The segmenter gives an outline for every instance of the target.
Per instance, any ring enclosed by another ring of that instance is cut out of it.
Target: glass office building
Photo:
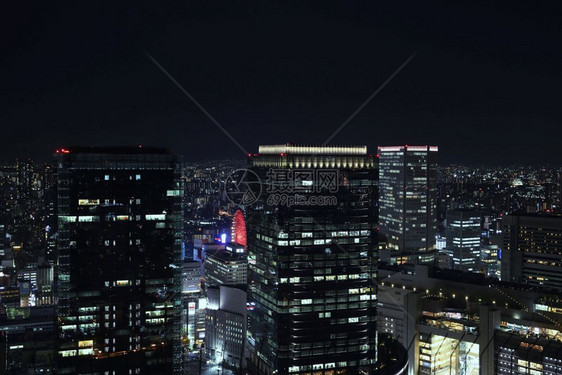
[[[481,216],[476,212],[467,210],[449,210],[447,213],[446,237],[447,244],[445,252],[451,257],[453,269],[465,272],[474,272],[478,271],[478,263],[480,255]]]
[[[250,169],[260,178],[262,189],[253,195],[260,197],[256,202],[247,206],[248,280],[248,339],[250,356],[248,366],[250,374],[357,374],[374,364],[377,357],[376,309],[377,303],[376,275],[377,181],[378,173],[376,159],[368,155],[365,147],[306,146],[277,145],[273,146],[260,146],[260,151],[249,158]]]
[[[145,374],[181,374],[181,274],[182,210],[183,184],[180,178],[180,167],[176,157],[163,149],[151,148],[71,148],[57,150],[55,156],[58,172],[58,216],[59,234],[56,264],[58,307],[58,373]]]
[[[380,208],[380,230],[387,236],[390,259],[382,259],[391,263],[433,263],[435,258],[437,223],[436,209],[437,195],[437,146],[406,146],[378,147],[379,160]]]

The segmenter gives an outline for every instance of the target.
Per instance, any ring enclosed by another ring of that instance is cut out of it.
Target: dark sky
[[[286,142],[320,144],[415,51],[417,56],[331,141],[336,144],[367,144],[374,154],[377,145],[408,144],[439,144],[441,161],[492,165],[512,162],[562,164],[561,146],[562,28],[556,2],[488,1],[447,2],[304,1],[196,1],[160,2],[77,2],[44,1],[37,4],[15,1],[2,11],[3,39],[0,65],[2,146],[0,160],[28,157],[47,162],[56,147],[68,145],[143,145],[166,146],[190,159],[239,158],[243,153],[146,57],[144,50],[153,56],[250,152],[257,152],[257,145]]]

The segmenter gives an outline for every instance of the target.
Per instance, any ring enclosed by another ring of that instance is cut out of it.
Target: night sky
[[[410,62],[331,142],[335,144],[367,144],[374,154],[376,145],[411,144],[439,144],[441,161],[493,165],[511,162],[562,165],[561,146],[562,24],[553,3],[506,1],[492,5],[487,1],[453,2],[388,2],[232,1],[203,0],[164,2],[73,2],[45,1],[35,5],[16,0],[2,10],[2,52],[0,56],[0,121],[2,132],[0,162],[28,156],[38,161],[49,161],[56,147],[75,145],[143,145],[166,146],[192,160],[244,157],[241,151],[146,57],[147,51],[222,125],[249,152],[257,152],[257,144],[288,143],[322,144],[412,53],[417,53]]]

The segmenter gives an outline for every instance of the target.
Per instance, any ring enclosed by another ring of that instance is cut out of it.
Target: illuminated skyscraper
[[[262,189],[246,196],[259,196],[258,200],[247,206],[248,274],[248,300],[249,304],[248,337],[250,356],[249,370],[251,374],[310,374],[316,371],[323,373],[357,374],[374,363],[377,357],[376,310],[377,303],[376,284],[376,230],[377,220],[376,197],[377,163],[375,159],[368,155],[365,146],[354,147],[306,146],[279,145],[275,146],[260,146],[259,153],[249,158],[250,169],[262,180]]]
[[[446,238],[447,243],[446,252],[452,259],[452,268],[466,272],[473,272],[477,271],[477,265],[480,253],[481,218],[478,213],[472,211],[462,210],[451,210],[447,212]]]
[[[59,336],[58,351],[58,373],[86,373],[119,374],[160,373],[181,374],[181,277],[182,207],[183,187],[178,160],[164,149],[150,148],[71,148],[58,150],[55,159],[58,170],[58,222],[59,228],[58,251],[56,263],[57,279]]]
[[[390,259],[382,259],[391,263],[433,263],[435,255],[437,224],[436,210],[437,192],[437,146],[407,146],[378,147],[379,158],[380,210],[380,229],[388,238],[388,247],[390,251]]]

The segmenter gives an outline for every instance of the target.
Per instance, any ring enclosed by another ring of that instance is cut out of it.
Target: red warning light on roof
[[[63,148],[59,149],[58,150],[57,148],[56,153],[63,153],[67,154],[71,152],[67,149]]]

